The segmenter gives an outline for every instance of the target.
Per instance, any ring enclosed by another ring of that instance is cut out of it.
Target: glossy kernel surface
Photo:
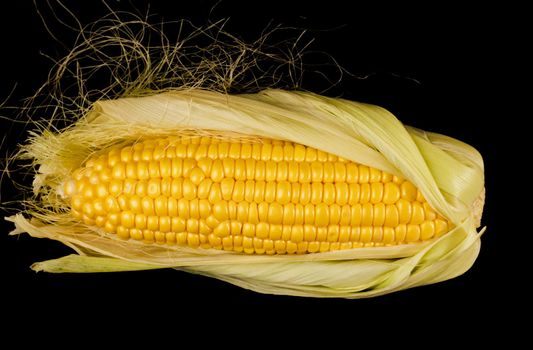
[[[301,254],[362,247],[372,247],[422,242],[444,235],[452,227],[448,221],[433,210],[413,184],[388,173],[343,159],[319,150],[292,142],[267,139],[226,141],[214,138],[185,136],[143,140],[129,146],[113,149],[90,159],[63,185],[63,191],[70,202],[72,215],[87,225],[96,225],[106,232],[122,238],[154,243],[226,250],[254,254]]]

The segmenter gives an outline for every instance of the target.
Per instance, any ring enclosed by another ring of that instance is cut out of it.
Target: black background
[[[480,333],[471,334],[473,327],[482,326],[484,337],[498,335],[493,330],[505,325],[510,306],[504,292],[511,279],[505,272],[499,250],[508,241],[505,220],[497,203],[505,197],[504,190],[496,186],[504,153],[496,136],[501,130],[491,118],[498,113],[497,101],[502,85],[496,78],[503,74],[494,53],[505,49],[500,19],[505,16],[499,9],[436,6],[425,7],[392,6],[379,2],[371,6],[338,1],[322,1],[315,5],[302,1],[223,1],[215,9],[210,18],[231,17],[226,29],[244,38],[256,38],[270,20],[287,25],[311,29],[310,35],[316,39],[311,48],[329,53],[349,71],[366,79],[347,78],[331,94],[380,105],[389,109],[406,124],[455,137],[476,147],[485,158],[487,199],[482,225],[488,226],[477,263],[466,274],[450,281],[367,300],[329,300],[263,295],[244,290],[216,280],[169,270],[107,274],[57,274],[35,273],[28,268],[32,262],[55,258],[70,253],[69,249],[56,242],[32,239],[26,236],[6,237],[11,226],[3,223],[0,238],[1,280],[3,317],[18,328],[34,325],[44,326],[52,320],[70,318],[75,321],[63,323],[84,332],[81,323],[94,326],[92,333],[125,328],[140,338],[146,321],[154,327],[175,328],[172,337],[185,331],[180,325],[184,320],[209,338],[210,331],[227,328],[228,332],[219,341],[235,341],[244,328],[257,328],[258,340],[293,332],[295,336],[318,341],[328,337],[339,340],[346,338],[356,344],[373,331],[393,340],[410,338],[409,343],[422,333],[435,335],[435,339],[451,339],[460,332],[475,340]],[[16,102],[32,93],[45,80],[52,63],[41,52],[59,59],[65,50],[47,34],[31,1],[3,2],[0,6],[0,42],[2,61],[0,68],[0,99],[7,97],[16,86],[10,102]],[[199,25],[204,24],[215,1],[165,2],[152,0],[150,13],[165,20],[187,18]],[[93,22],[108,11],[100,1],[83,2],[65,1],[83,23]],[[23,142],[27,134],[21,125],[5,122],[1,132],[6,134],[2,155],[14,149],[16,143]],[[134,6],[145,12],[145,1],[108,1],[114,9],[132,10]],[[15,194],[8,179],[2,182],[2,202]],[[68,46],[73,35],[56,33]],[[314,90],[313,82],[309,80],[303,88]],[[94,316],[101,318],[97,323],[86,321]],[[273,316],[275,323],[265,321]]]

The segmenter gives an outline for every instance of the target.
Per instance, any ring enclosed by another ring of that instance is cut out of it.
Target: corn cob
[[[96,102],[92,111],[72,126],[57,134],[46,132],[33,138],[22,154],[39,165],[34,184],[35,198],[30,202],[29,219],[19,214],[8,219],[16,224],[16,233],[27,232],[33,236],[56,239],[75,249],[79,254],[34,264],[33,269],[55,272],[121,271],[170,267],[218,278],[259,292],[306,296],[358,298],[372,296],[452,278],[464,272],[473,264],[480,248],[478,228],[483,204],[483,162],[476,150],[457,140],[403,126],[394,116],[379,107],[305,93],[269,89],[257,94],[237,96],[193,89],[140,97]]]
[[[484,196],[483,160],[476,150],[460,141],[405,126],[389,112],[376,106],[304,92],[269,89],[270,84],[294,78],[302,53],[290,51],[285,55],[265,44],[268,34],[251,46],[244,43],[214,26],[193,29],[192,37],[171,44],[165,34],[140,19],[132,27],[118,19],[104,22],[80,34],[81,42],[50,72],[50,80],[35,97],[50,91],[50,103],[34,107],[33,112],[51,112],[14,157],[29,160],[34,173],[33,196],[25,196],[23,211],[6,219],[15,223],[14,235],[26,232],[33,237],[55,239],[73,249],[76,254],[33,264],[33,270],[53,272],[104,272],[172,268],[209,276],[263,293],[321,297],[363,298],[445,280],[463,274],[474,262],[480,249],[479,228]],[[91,77],[100,77],[110,72],[110,85],[99,91],[92,91]],[[63,95],[65,86],[79,86],[79,96]],[[208,46],[199,48],[188,39],[200,37]],[[266,88],[256,93],[234,95],[227,91],[245,91]],[[73,122],[60,130],[56,127],[69,119]],[[32,116],[31,103],[21,111]]]
[[[447,232],[451,223],[433,210],[413,184],[389,173],[355,163],[325,152],[293,142],[261,138],[255,141],[226,141],[211,137],[190,137],[186,136],[144,140],[125,147],[112,149],[88,160],[64,185],[64,194],[70,199],[71,213],[86,224],[98,227],[121,238],[188,246],[192,248],[220,249],[251,254],[282,254],[326,252],[335,250],[421,242],[436,238]]]

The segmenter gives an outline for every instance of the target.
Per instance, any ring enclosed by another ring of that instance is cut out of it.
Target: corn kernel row
[[[152,242],[184,245],[194,248],[200,247],[230,250],[261,254],[308,253],[324,251],[318,247],[327,247],[331,250],[346,249],[364,247],[393,245],[418,242],[441,236],[449,229],[445,220],[425,221],[421,225],[407,224],[401,224],[395,227],[378,227],[366,226],[358,227],[335,225],[324,227],[317,227],[313,225],[277,225],[265,223],[254,224],[242,223],[238,221],[226,221],[218,224],[215,228],[211,228],[206,220],[174,218],[153,216],[148,219],[149,225],[127,228],[123,226],[118,226],[110,232],[107,222],[102,228],[111,233],[116,233],[119,238],[126,239],[142,240],[148,243]],[[158,226],[158,220],[166,222]],[[299,249],[291,249],[291,247],[299,246]]]
[[[129,179],[146,180],[156,178],[189,178],[197,184],[206,177],[218,182],[225,178],[231,178],[242,181],[246,180],[265,181],[283,181],[305,183],[315,182],[332,183],[344,182],[351,184],[357,183],[361,184],[370,183],[386,184],[391,183],[411,187],[410,182],[402,180],[388,173],[364,166],[349,162],[303,162],[299,163],[295,161],[257,161],[253,159],[219,159],[213,160],[206,158],[197,160],[190,158],[176,158],[171,159],[131,162],[127,163],[120,161],[109,167],[103,163],[93,162],[91,167],[83,168],[83,174],[79,172],[73,176],[78,180],[88,177],[92,182]],[[405,188],[404,191],[413,191],[413,188]]]

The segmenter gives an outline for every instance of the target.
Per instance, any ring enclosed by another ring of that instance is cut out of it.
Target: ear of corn
[[[38,196],[30,220],[19,214],[12,218],[19,232],[58,240],[74,248],[80,254],[34,265],[34,269],[58,272],[120,271],[147,268],[172,267],[218,278],[244,287],[266,293],[349,298],[365,297],[448,279],[464,272],[471,266],[479,250],[479,234],[475,231],[481,214],[484,181],[482,159],[473,148],[450,138],[405,127],[387,111],[378,107],[309,93],[266,90],[257,94],[236,96],[200,90],[187,90],[142,97],[97,102],[89,114],[64,131],[35,136],[25,150],[25,156],[33,159],[40,169],[33,186]]]

